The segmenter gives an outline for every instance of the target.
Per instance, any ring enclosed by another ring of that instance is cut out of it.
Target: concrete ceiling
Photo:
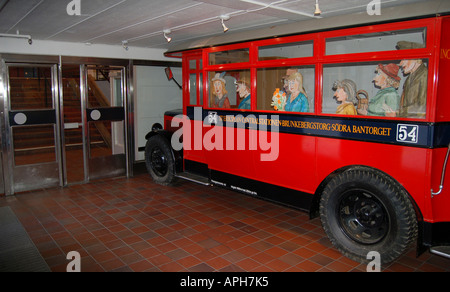
[[[231,19],[224,21],[230,33],[293,23],[314,18],[315,0],[206,0],[200,1],[190,0],[38,0],[0,0],[0,34],[10,34],[31,35],[34,40],[43,40],[95,44],[122,45],[123,40],[133,47],[170,49],[163,35],[164,30],[171,29],[172,45],[195,39],[211,37],[224,34],[219,16],[226,15]],[[362,0],[319,0],[322,18],[367,11],[368,4],[378,1]],[[424,2],[428,0],[379,0],[381,9],[420,2]]]

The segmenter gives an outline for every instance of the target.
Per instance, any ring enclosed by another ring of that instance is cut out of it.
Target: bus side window
[[[280,111],[303,113],[310,113],[314,112],[315,78],[315,66],[300,66],[302,67],[276,68],[269,68],[259,69],[257,73],[257,110]]]
[[[187,60],[189,65],[188,69],[189,73],[189,100],[188,98],[189,105],[194,106],[203,105],[203,74],[201,73],[202,67],[202,61],[199,56],[195,56]]]
[[[250,70],[241,70],[239,71],[209,72],[209,90],[210,94],[209,99],[209,107],[212,108],[251,110],[251,93]]]
[[[421,28],[407,29],[403,30],[374,32],[370,33],[353,35],[347,35],[339,37],[329,38],[326,41],[326,55],[337,55],[352,54],[393,50],[397,49],[399,50],[420,49],[426,47],[427,29],[423,27]],[[416,44],[413,46],[398,46],[399,40],[402,40],[403,43]]]
[[[398,60],[396,61],[376,62],[324,65],[324,83],[322,103],[322,113],[359,116],[396,117],[411,118],[425,118],[426,114],[428,72],[426,62],[419,60]]]
[[[190,74],[190,85],[189,89],[190,97],[190,105],[197,105],[197,74]]]
[[[399,63],[404,75],[407,76],[403,87],[403,91],[400,104],[400,117],[417,118],[426,119],[426,113],[427,97],[428,69],[426,62],[420,59],[416,59],[414,60],[403,60]]]

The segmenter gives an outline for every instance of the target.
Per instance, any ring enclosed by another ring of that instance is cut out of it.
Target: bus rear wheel
[[[418,228],[417,219],[414,208],[406,193],[400,185],[385,174],[369,169],[361,168],[346,171],[334,177],[328,184],[323,193],[320,204],[320,215],[323,227],[327,235],[333,244],[342,254],[355,261],[367,264],[373,258],[367,259],[370,252],[379,252],[381,264],[389,264],[405,253],[417,237]]]
[[[148,139],[146,143],[145,152],[145,158],[146,166],[147,170],[154,181],[159,184],[163,185],[167,185],[171,184],[174,179],[175,170],[174,163],[175,164],[170,145],[163,137],[157,135]]]

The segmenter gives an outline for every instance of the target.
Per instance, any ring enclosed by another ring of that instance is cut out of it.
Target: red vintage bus
[[[281,203],[308,211],[312,218],[320,216],[325,231],[332,242],[343,254],[352,259],[365,262],[370,251],[379,252],[383,264],[394,261],[416,242],[419,253],[428,250],[448,257],[450,241],[450,175],[446,169],[450,150],[450,16],[433,16],[361,26],[327,29],[280,37],[273,37],[222,45],[172,51],[166,55],[183,58],[183,110],[166,112],[164,129],[157,128],[147,135],[146,162],[148,170],[155,181],[165,185],[180,177],[224,187],[252,196]]]

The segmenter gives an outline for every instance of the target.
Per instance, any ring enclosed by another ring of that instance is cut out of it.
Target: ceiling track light
[[[17,38],[29,39],[28,40],[29,45],[32,45],[33,41],[32,42],[32,37],[29,35],[21,35],[18,33],[16,34],[0,34],[0,37]]]
[[[128,41],[122,41],[122,45],[125,50],[128,51],[129,49],[128,45]]]
[[[318,0],[316,0],[315,9],[314,16],[320,16],[322,12],[321,11],[319,7],[319,3]]]
[[[222,26],[224,31],[224,33],[228,31],[230,29],[225,25],[224,21],[226,21],[230,19],[230,16],[228,15],[221,15],[220,17]]]
[[[165,39],[166,39],[169,44],[172,40],[172,38],[170,37],[168,37],[168,33],[169,35],[172,31],[169,29],[167,29],[163,31]]]

